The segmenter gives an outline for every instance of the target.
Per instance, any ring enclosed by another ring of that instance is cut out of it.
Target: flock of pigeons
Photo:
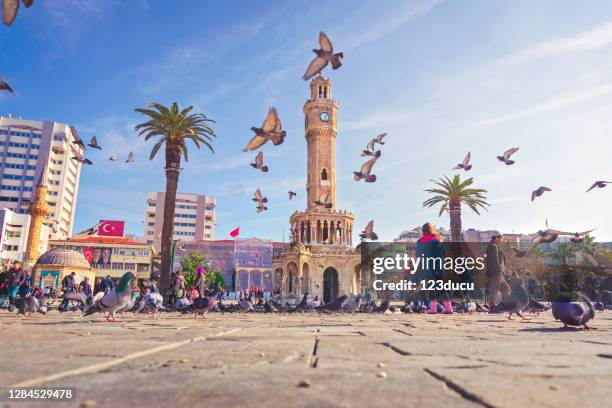
[[[100,150],[101,152],[102,148],[98,143],[97,139],[95,135],[91,138],[90,142],[86,145],[85,144],[78,134],[77,130],[71,125],[71,131],[73,135],[74,139],[72,142],[75,145],[80,146],[83,150],[86,150],[87,146],[93,149]],[[82,164],[88,165],[92,165],[93,163],[91,160],[80,155],[74,155],[71,159],[76,161]],[[128,157],[125,161],[125,163],[129,163],[134,162],[134,156],[133,152],[129,152]],[[108,160],[111,161],[117,161],[119,156],[112,154]]]
[[[283,314],[312,312],[325,313],[402,313],[406,314],[421,313],[439,313],[444,314],[481,312],[486,313],[508,313],[508,319],[512,320],[512,314],[516,314],[523,319],[528,320],[521,312],[542,313],[552,309],[553,317],[564,324],[563,329],[569,326],[589,328],[587,323],[595,317],[595,309],[604,310],[604,305],[599,302],[594,304],[585,296],[577,292],[561,292],[551,304],[537,301],[529,296],[521,277],[515,276],[510,280],[511,292],[496,305],[491,306],[483,305],[466,298],[460,301],[453,302],[448,298],[441,303],[431,302],[428,309],[422,302],[408,300],[401,306],[391,305],[388,299],[379,303],[372,301],[364,301],[362,295],[351,296],[343,295],[331,302],[324,303],[318,296],[310,300],[307,292],[296,305],[284,304],[273,298],[261,300],[256,305],[252,294],[242,296],[236,303],[224,304],[216,290],[207,295],[190,301],[186,298],[178,299],[173,306],[163,306],[163,299],[153,284],[144,293],[132,292],[132,283],[136,276],[131,272],[125,272],[116,288],[105,293],[101,292],[90,298],[79,292],[65,294],[64,300],[76,302],[83,315],[88,316],[102,312],[107,321],[114,322],[117,313],[130,312],[155,316],[158,312],[177,312],[183,314],[193,314],[194,319],[201,315],[204,319],[209,312],[234,313],[262,312]],[[30,316],[37,313],[46,314],[48,310],[46,301],[33,296],[17,299],[16,305],[20,313]],[[59,311],[66,312],[69,308],[60,306]]]
[[[578,243],[583,241],[586,235],[595,230],[593,229],[582,232],[566,232],[557,230],[549,229],[547,224],[547,229],[538,231],[534,236],[532,243],[528,250],[521,250],[513,248],[514,252],[517,257],[523,257],[529,255],[539,243],[549,243],[553,242],[560,236],[569,236],[572,243]],[[499,161],[507,165],[512,165],[516,162],[510,158],[519,150],[519,147],[514,147],[507,150],[501,155],[496,156]],[[453,167],[453,170],[461,170],[468,171],[472,169],[470,162],[472,153],[468,152],[462,162]],[[532,203],[536,198],[541,196],[546,192],[553,191],[548,187],[544,186],[540,186],[530,194]],[[603,188],[612,181],[596,181],[585,191],[588,192],[596,188]]]

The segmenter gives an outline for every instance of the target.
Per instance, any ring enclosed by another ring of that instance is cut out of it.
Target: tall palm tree
[[[462,181],[459,175],[455,175],[452,180],[445,176],[436,180],[430,180],[438,187],[424,191],[434,194],[434,196],[423,202],[423,207],[432,207],[438,204],[441,204],[439,216],[448,211],[450,215],[450,224],[452,240],[456,242],[460,241],[462,225],[461,218],[461,205],[464,204],[478,214],[481,208],[485,209],[490,205],[483,194],[488,191],[481,189],[469,188],[473,183],[473,177]]]
[[[577,253],[577,248],[572,244],[568,242],[558,242],[552,251],[550,255],[554,258],[562,262],[563,265],[567,265],[569,260],[574,260]]]
[[[186,141],[191,141],[199,149],[201,144],[205,145],[213,154],[212,138],[217,136],[210,124],[213,120],[200,113],[190,113],[194,107],[190,106],[180,110],[178,104],[175,102],[169,107],[156,103],[149,103],[146,108],[134,109],[138,112],[148,117],[147,121],[134,126],[139,136],[144,135],[145,141],[156,137],[156,142],[151,151],[150,159],[151,161],[165,143],[165,162],[166,184],[164,207],[164,216],[161,240],[161,266],[160,287],[164,294],[169,287],[171,272],[171,256],[173,241],[175,210],[175,203],[182,155],[188,162],[188,152]]]

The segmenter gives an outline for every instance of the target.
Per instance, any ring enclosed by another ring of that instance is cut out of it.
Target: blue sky
[[[17,97],[0,94],[0,114],[73,123],[85,138],[95,134],[105,151],[88,155],[96,164],[82,172],[75,231],[92,225],[99,219],[124,219],[129,233],[142,235],[146,192],[164,190],[163,155],[149,162],[150,145],[137,137],[132,128],[142,119],[132,110],[149,102],[190,104],[216,121],[215,154],[193,150],[181,176],[179,190],[217,196],[217,238],[226,238],[230,230],[240,225],[242,235],[280,240],[288,229],[288,217],[294,210],[305,208],[305,146],[302,107],[309,89],[301,77],[312,56],[321,29],[345,55],[341,69],[323,72],[334,82],[334,96],[340,104],[337,150],[337,208],[353,210],[358,229],[372,219],[382,240],[390,240],[404,230],[429,221],[447,227],[449,217],[421,207],[432,178],[455,174],[450,169],[471,150],[475,185],[487,189],[491,208],[479,216],[464,210],[464,227],[531,233],[544,227],[545,218],[556,228],[574,231],[595,228],[597,239],[612,240],[612,187],[583,194],[594,180],[612,180],[612,3],[604,1],[483,1],[461,2],[423,0],[401,2],[315,1],[215,2],[46,0],[22,10],[13,27],[0,27],[0,74],[16,89]],[[283,146],[263,146],[270,173],[255,172],[248,164],[254,155],[240,151],[251,136],[250,126],[260,126],[269,106],[276,106],[288,135]],[[362,163],[359,153],[370,138],[383,131],[389,132],[381,159],[374,168],[379,180],[375,184],[354,183],[352,174]],[[268,213],[256,214],[250,198],[258,186],[270,200]],[[494,157],[513,145],[520,147],[514,167],[501,165]],[[137,162],[130,166],[105,160],[112,153],[124,156],[134,150]],[[531,203],[530,192],[542,184],[554,190]],[[298,198],[288,202],[286,190],[297,190]]]

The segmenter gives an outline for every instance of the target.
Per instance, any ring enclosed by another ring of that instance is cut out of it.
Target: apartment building
[[[75,155],[83,155],[83,148],[73,143],[76,139],[69,125],[50,121],[23,120],[12,117],[0,116],[0,208],[7,208],[18,214],[27,214],[29,202],[34,196],[34,186],[44,168],[48,164],[48,195],[47,200],[50,206],[49,220],[44,223],[50,227],[50,239],[65,239],[71,235],[74,221],[81,168],[81,164],[71,159]]]
[[[15,260],[23,262],[26,250],[28,237],[30,218],[29,214],[19,214],[7,208],[0,208],[0,264],[6,265]],[[41,232],[39,252],[42,253],[46,251],[48,245],[48,241],[51,229],[47,226],[43,225]]]
[[[204,195],[181,193],[177,193],[176,199],[174,225],[174,235],[173,239],[187,242],[197,240],[214,240],[214,235],[216,218],[215,213],[216,201],[214,197]],[[147,244],[153,245],[157,252],[161,251],[161,235],[163,224],[163,220],[165,192],[152,192],[147,194],[146,212],[145,210],[144,232]]]

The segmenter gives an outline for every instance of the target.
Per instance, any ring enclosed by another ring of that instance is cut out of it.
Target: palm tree
[[[151,161],[165,143],[165,161],[166,183],[164,206],[164,216],[161,240],[161,255],[160,288],[164,294],[170,286],[172,241],[174,229],[175,203],[182,155],[188,162],[188,152],[186,141],[190,140],[199,149],[202,143],[213,153],[212,138],[216,136],[210,124],[213,120],[200,113],[190,113],[194,107],[190,106],[181,110],[175,101],[169,108],[160,104],[154,103],[148,104],[146,108],[135,109],[135,111],[147,116],[149,120],[135,126],[139,136],[144,135],[145,141],[153,138],[157,138],[150,155]]]
[[[455,175],[452,180],[445,176],[436,180],[430,180],[438,187],[424,191],[434,194],[434,196],[423,202],[423,207],[432,207],[438,204],[441,204],[439,216],[447,210],[450,215],[450,224],[452,239],[455,242],[460,241],[462,225],[461,220],[461,207],[462,203],[466,205],[476,213],[479,214],[479,208],[485,208],[491,204],[486,202],[486,198],[483,194],[488,191],[481,189],[469,188],[473,183],[473,177],[463,181],[462,182],[459,175]]]
[[[568,260],[575,259],[577,251],[576,247],[572,244],[568,242],[559,242],[552,251],[551,256],[556,259],[562,262],[563,266],[568,264]]]

